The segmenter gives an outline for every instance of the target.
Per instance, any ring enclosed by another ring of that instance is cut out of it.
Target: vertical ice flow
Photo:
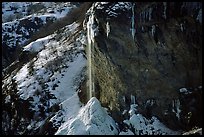
[[[134,8],[135,4],[133,2],[132,7],[132,16],[131,20],[132,26],[131,30],[133,39],[134,42],[135,32],[135,24],[134,19],[135,19],[134,15],[135,17],[134,12]]]
[[[92,62],[93,56],[93,48],[95,44],[95,42],[94,38],[97,34],[98,31],[96,21],[94,18],[93,8],[90,12],[89,18],[87,24],[87,31],[88,47],[88,52],[87,50],[88,56],[88,92],[89,98],[87,99],[89,99],[94,96],[95,95],[93,95],[95,91],[93,90],[95,90],[94,85],[94,71]]]

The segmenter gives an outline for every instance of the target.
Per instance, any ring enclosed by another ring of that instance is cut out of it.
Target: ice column
[[[133,39],[134,42],[135,32],[135,24],[134,19],[135,19],[134,15],[135,17],[134,12],[134,8],[135,4],[133,2],[132,7],[132,16],[131,20],[132,26],[131,31]]]

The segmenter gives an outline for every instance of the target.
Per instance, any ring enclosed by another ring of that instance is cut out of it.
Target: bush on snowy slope
[[[85,106],[81,108],[81,109],[76,117],[68,121],[62,125],[56,133],[56,135],[117,135],[118,133],[117,125],[116,124],[114,120],[110,117],[106,111],[101,105],[97,98],[93,97],[92,97]]]

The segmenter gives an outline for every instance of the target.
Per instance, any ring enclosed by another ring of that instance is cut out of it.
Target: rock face
[[[93,64],[94,74],[95,91],[100,91],[95,95],[101,102],[104,105],[112,110],[112,115],[115,120],[120,121],[124,118],[117,113],[123,111],[133,100],[130,96],[134,97],[139,106],[140,113],[147,117],[154,115],[158,117],[163,122],[172,129],[185,129],[187,125],[181,122],[180,115],[184,109],[189,112],[192,112],[182,104],[179,89],[184,87],[191,88],[199,87],[202,83],[202,30],[202,20],[200,10],[202,10],[202,3],[187,3],[183,2],[179,3],[134,3],[136,5],[133,8],[133,3],[120,3],[93,3],[93,12],[88,13],[94,15],[95,22],[94,25],[98,26],[98,33],[95,37],[95,42],[92,50],[93,56],[92,60]]]

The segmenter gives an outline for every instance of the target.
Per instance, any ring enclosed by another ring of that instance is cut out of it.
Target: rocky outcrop
[[[159,3],[152,2],[150,3],[136,3],[132,9],[133,3],[105,3],[98,3],[92,4],[94,13],[87,13],[94,15],[95,25],[98,26],[98,33],[95,37],[95,43],[92,50],[93,56],[92,60],[94,75],[95,91],[99,91],[96,96],[104,106],[111,108],[113,118],[119,122],[124,118],[118,113],[126,109],[133,100],[134,97],[139,106],[139,111],[148,118],[153,115],[157,117],[168,126],[173,129],[187,129],[186,124],[182,122],[180,115],[185,108],[182,100],[179,91],[182,87],[193,88],[199,87],[202,83],[202,35],[202,17],[200,21],[200,10],[202,10],[202,3],[184,3],[186,2],[176,3],[169,2]],[[197,112],[201,110],[195,108]],[[134,12],[134,18],[131,17]],[[109,29],[106,28],[109,23]],[[190,126],[195,126],[197,123]]]

